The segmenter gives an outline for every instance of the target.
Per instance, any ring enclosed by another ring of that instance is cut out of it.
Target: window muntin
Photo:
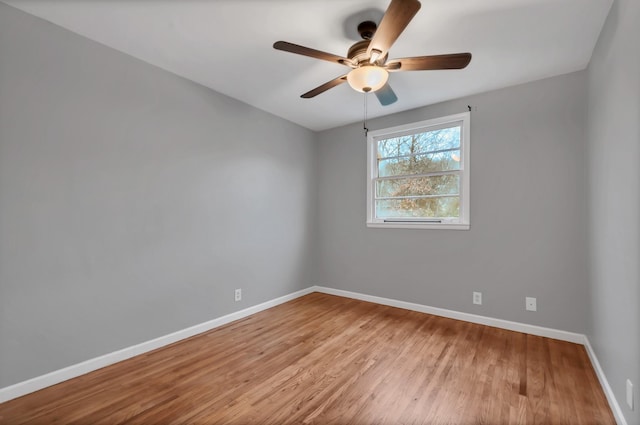
[[[455,174],[439,174],[430,176],[419,176],[392,178],[376,179],[376,199],[391,199],[414,198],[422,197],[425,198],[431,198],[449,195],[459,195],[459,175]]]
[[[382,177],[398,175],[401,170],[406,174],[422,174],[426,172],[431,172],[455,170],[459,170],[460,151],[459,148],[453,148],[434,152],[413,154],[395,157],[378,157],[378,176]]]
[[[368,167],[368,225],[379,227],[462,228],[468,228],[468,174],[469,114],[466,113],[368,133],[369,162]]]

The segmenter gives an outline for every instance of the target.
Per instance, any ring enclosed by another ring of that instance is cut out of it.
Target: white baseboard
[[[207,331],[278,305],[310,293],[314,291],[313,286],[224,316],[163,336],[129,347],[58,370],[0,389],[0,403],[25,395],[96,370],[104,367],[156,349]]]
[[[313,292],[318,292],[360,300],[475,323],[584,345],[612,410],[618,425],[628,425],[587,337],[581,334],[461,312],[375,296],[319,286],[313,286],[203,323],[155,339],[111,353],[0,389],[0,403],[22,396],[110,365],[210,330]]]
[[[391,299],[324,287],[316,286],[314,291],[385,305],[455,319],[523,333],[546,337],[579,344],[583,344],[585,336],[581,334],[521,323],[456,311]]]
[[[584,345],[601,385],[606,396],[616,421],[618,425],[627,425],[627,423],[620,406],[610,386],[602,368],[592,347],[586,335],[584,338]]]

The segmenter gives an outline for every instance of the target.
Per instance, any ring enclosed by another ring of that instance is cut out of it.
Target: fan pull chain
[[[369,130],[367,127],[367,93],[363,93],[364,107],[363,128],[365,136],[366,137],[368,136],[368,132]]]

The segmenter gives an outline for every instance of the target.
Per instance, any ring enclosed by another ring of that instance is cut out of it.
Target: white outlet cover
[[[535,297],[526,297],[525,300],[525,306],[527,311],[537,311],[537,301]]]
[[[473,304],[480,305],[482,305],[482,293],[480,292],[473,292]]]
[[[633,386],[632,382],[628,379],[626,381],[626,401],[630,409],[633,410]]]

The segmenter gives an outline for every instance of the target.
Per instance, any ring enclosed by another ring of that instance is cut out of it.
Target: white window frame
[[[386,228],[438,229],[469,230],[471,221],[469,217],[470,207],[470,112],[457,114],[368,132],[367,139],[367,227]],[[460,217],[456,219],[439,221],[422,218],[406,218],[389,221],[375,217],[375,181],[378,177],[377,150],[377,141],[383,139],[424,132],[447,127],[455,123],[461,123],[460,150]]]

